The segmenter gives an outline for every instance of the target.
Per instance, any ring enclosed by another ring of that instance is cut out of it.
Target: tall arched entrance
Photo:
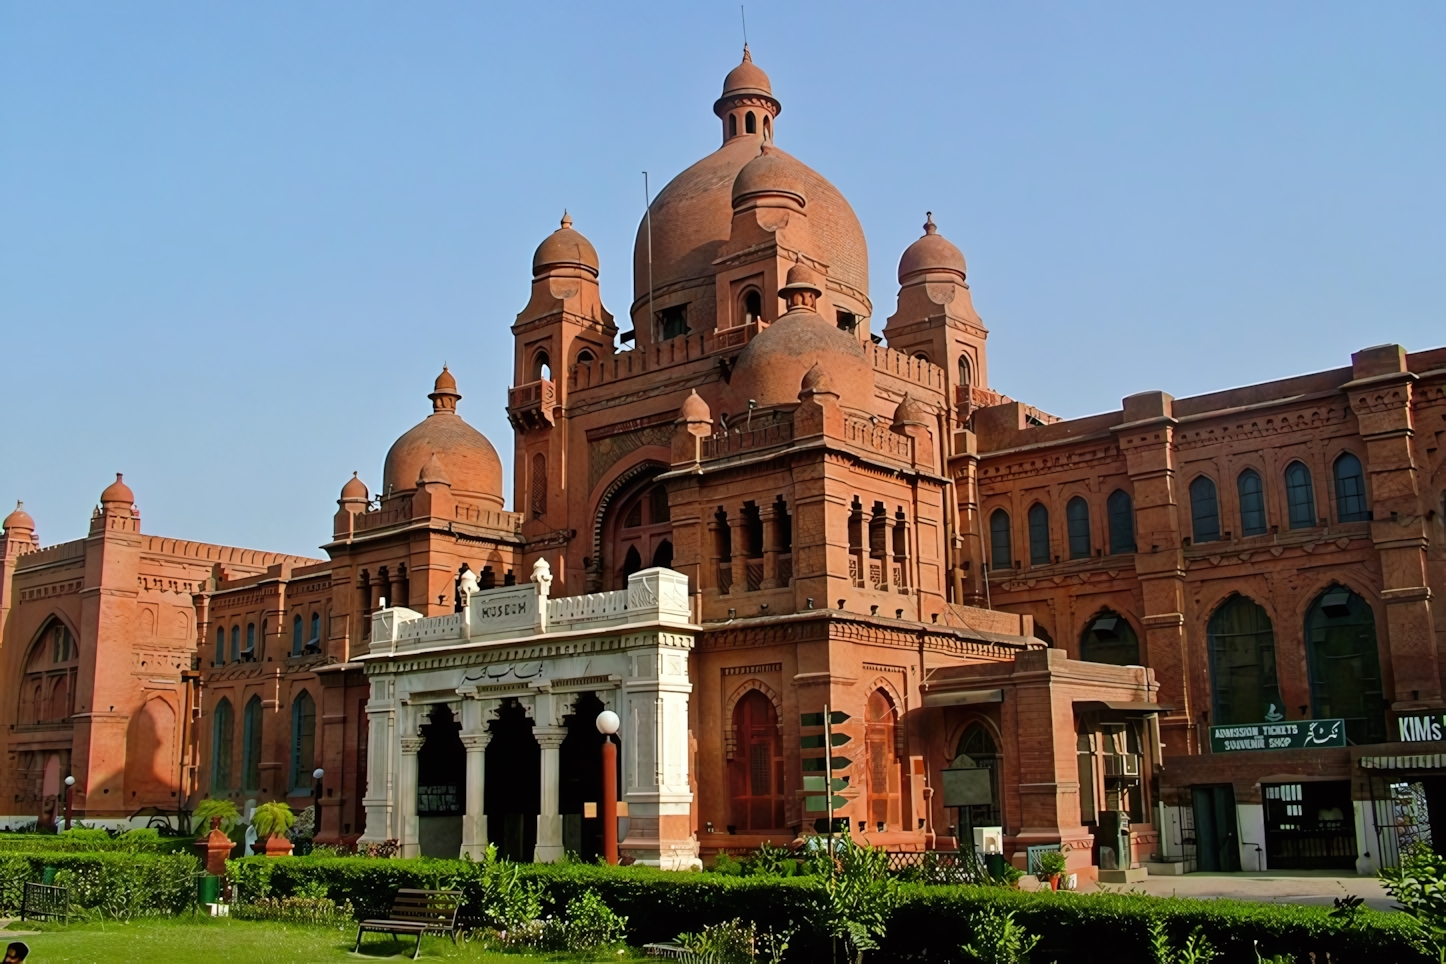
[[[784,829],[784,766],[777,714],[772,702],[759,690],[750,690],[736,705],[732,721],[736,737],[736,751],[729,765],[732,822],[729,832],[753,832]]]
[[[865,738],[868,764],[867,777],[867,830],[879,832],[901,829],[901,769],[897,748],[898,724],[896,708],[887,693],[880,688],[869,695],[866,707]]]
[[[417,804],[419,845],[422,856],[456,859],[460,853],[465,796],[465,749],[460,738],[460,724],[446,704],[436,704],[428,715],[429,722],[419,728],[424,741],[418,753]]]
[[[1386,740],[1385,711],[1374,612],[1364,598],[1337,584],[1324,591],[1312,604],[1306,615],[1306,636],[1313,714],[1316,718],[1345,718],[1347,739],[1356,744],[1378,743]]]
[[[603,738],[596,725],[597,718],[605,706],[593,693],[585,693],[575,700],[572,713],[563,719],[568,734],[559,748],[559,806],[563,824],[563,847],[568,854],[575,854],[585,861],[591,862],[602,853],[601,795],[602,789],[601,755]],[[591,808],[594,816],[586,815]]]
[[[1284,719],[1284,705],[1278,689],[1272,622],[1264,609],[1246,596],[1234,595],[1216,610],[1207,626],[1212,693],[1212,724],[1250,724]]]
[[[653,566],[671,566],[673,551],[672,527],[666,487],[653,481],[665,466],[649,466],[612,497],[605,509],[605,515],[601,530],[601,556],[600,589],[626,589],[628,577],[634,572]]]
[[[516,862],[531,862],[536,844],[537,822],[540,806],[541,749],[532,733],[533,723],[517,700],[511,699],[503,703],[496,719],[489,724],[491,739],[485,751],[484,776],[484,811],[486,815],[488,840],[496,845],[500,856]]]

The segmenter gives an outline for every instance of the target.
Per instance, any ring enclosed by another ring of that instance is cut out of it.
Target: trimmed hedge
[[[0,914],[17,915],[23,898],[23,884],[42,882],[46,868],[55,868],[54,884],[68,886],[73,909],[118,918],[177,913],[193,907],[196,902],[196,877],[202,870],[198,858],[185,854],[167,854],[99,852],[79,853],[55,851],[34,853],[0,853]]]
[[[867,954],[871,963],[959,960],[958,947],[970,937],[969,917],[989,907],[1015,911],[1017,920],[1044,939],[1031,958],[1095,964],[1144,964],[1151,960],[1146,937],[1149,920],[1162,919],[1178,942],[1199,926],[1220,953],[1219,964],[1256,964],[1256,940],[1263,957],[1286,953],[1301,961],[1329,958],[1335,964],[1409,964],[1425,960],[1409,943],[1410,920],[1404,915],[1361,911],[1354,926],[1347,927],[1321,907],[1112,894],[1030,893],[995,887],[903,885],[903,901],[891,919],[883,949]],[[629,918],[628,941],[633,944],[673,940],[681,933],[738,917],[756,922],[760,928],[801,927],[789,959],[823,959],[827,946],[806,927],[820,892],[816,881],[807,877],[738,876],[563,864],[522,866],[522,879],[541,882],[552,913],[586,890],[595,890],[613,910]],[[469,896],[464,916],[477,917],[474,881],[481,878],[481,866],[467,861],[305,857],[277,858],[252,857],[227,863],[245,898],[285,897],[308,882],[324,882],[331,900],[349,900],[361,915],[384,913],[397,887],[461,887]]]
[[[194,837],[174,836],[162,836],[151,828],[140,828],[116,835],[102,829],[77,828],[56,833],[0,833],[0,852],[114,852],[195,853]]]

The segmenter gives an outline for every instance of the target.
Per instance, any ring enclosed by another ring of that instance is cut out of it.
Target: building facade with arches
[[[511,498],[494,445],[462,418],[457,380],[444,366],[415,425],[387,451],[375,491],[357,474],[343,484],[328,539],[315,559],[201,545],[143,535],[129,490],[106,489],[86,540],[42,549],[23,510],[6,519],[0,594],[12,812],[53,823],[62,777],[76,773],[86,819],[129,820],[208,796],[320,804],[319,841],[398,840],[405,852],[473,852],[483,840],[522,860],[597,847],[589,720],[605,707],[653,710],[623,741],[623,767],[639,767],[645,742],[679,755],[662,783],[630,783],[636,857],[668,867],[813,832],[822,818],[803,781],[838,769],[849,778],[835,817],[868,842],[903,850],[949,845],[967,825],[999,827],[1004,850],[1025,867],[1034,848],[1065,847],[1073,870],[1128,869],[1153,855],[1217,869],[1382,861],[1439,813],[1446,842],[1446,784],[1422,760],[1441,752],[1442,694],[1446,349],[1365,348],[1346,367],[1187,399],[1141,392],[1112,412],[1065,421],[995,390],[964,256],[927,213],[920,236],[901,253],[888,312],[876,318],[864,230],[845,197],[820,173],[780,148],[782,102],[746,49],[713,105],[719,144],[657,192],[636,231],[632,299],[617,319],[601,300],[599,254],[567,213],[538,246],[513,324],[513,385],[483,403],[504,405],[513,432]],[[1212,751],[1211,727],[1337,720],[1344,747]],[[628,629],[634,588],[663,574],[675,597],[667,631]],[[988,793],[963,808],[945,805],[945,770],[986,770]],[[470,630],[526,601],[549,619],[494,635]],[[840,750],[821,746],[823,711],[839,713]]]

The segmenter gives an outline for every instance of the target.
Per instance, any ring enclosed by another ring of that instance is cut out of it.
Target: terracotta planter
[[[1059,876],[1053,876],[1049,881],[1051,890],[1059,890],[1063,879]]]
[[[216,876],[225,876],[225,861],[230,855],[235,843],[220,829],[221,817],[212,817],[211,822],[211,831],[207,836],[196,842],[195,846],[201,851],[207,873]]]
[[[272,835],[266,840],[264,852],[266,856],[271,857],[289,856],[294,848],[292,842],[284,836]]]

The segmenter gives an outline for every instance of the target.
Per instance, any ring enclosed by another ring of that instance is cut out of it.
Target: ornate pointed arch
[[[725,726],[725,739],[726,759],[732,760],[736,753],[738,741],[734,720],[737,705],[750,691],[757,690],[773,704],[781,727],[783,718],[783,709],[780,695],[768,684],[755,677],[748,679],[736,687],[728,697],[723,708],[723,718]]]

